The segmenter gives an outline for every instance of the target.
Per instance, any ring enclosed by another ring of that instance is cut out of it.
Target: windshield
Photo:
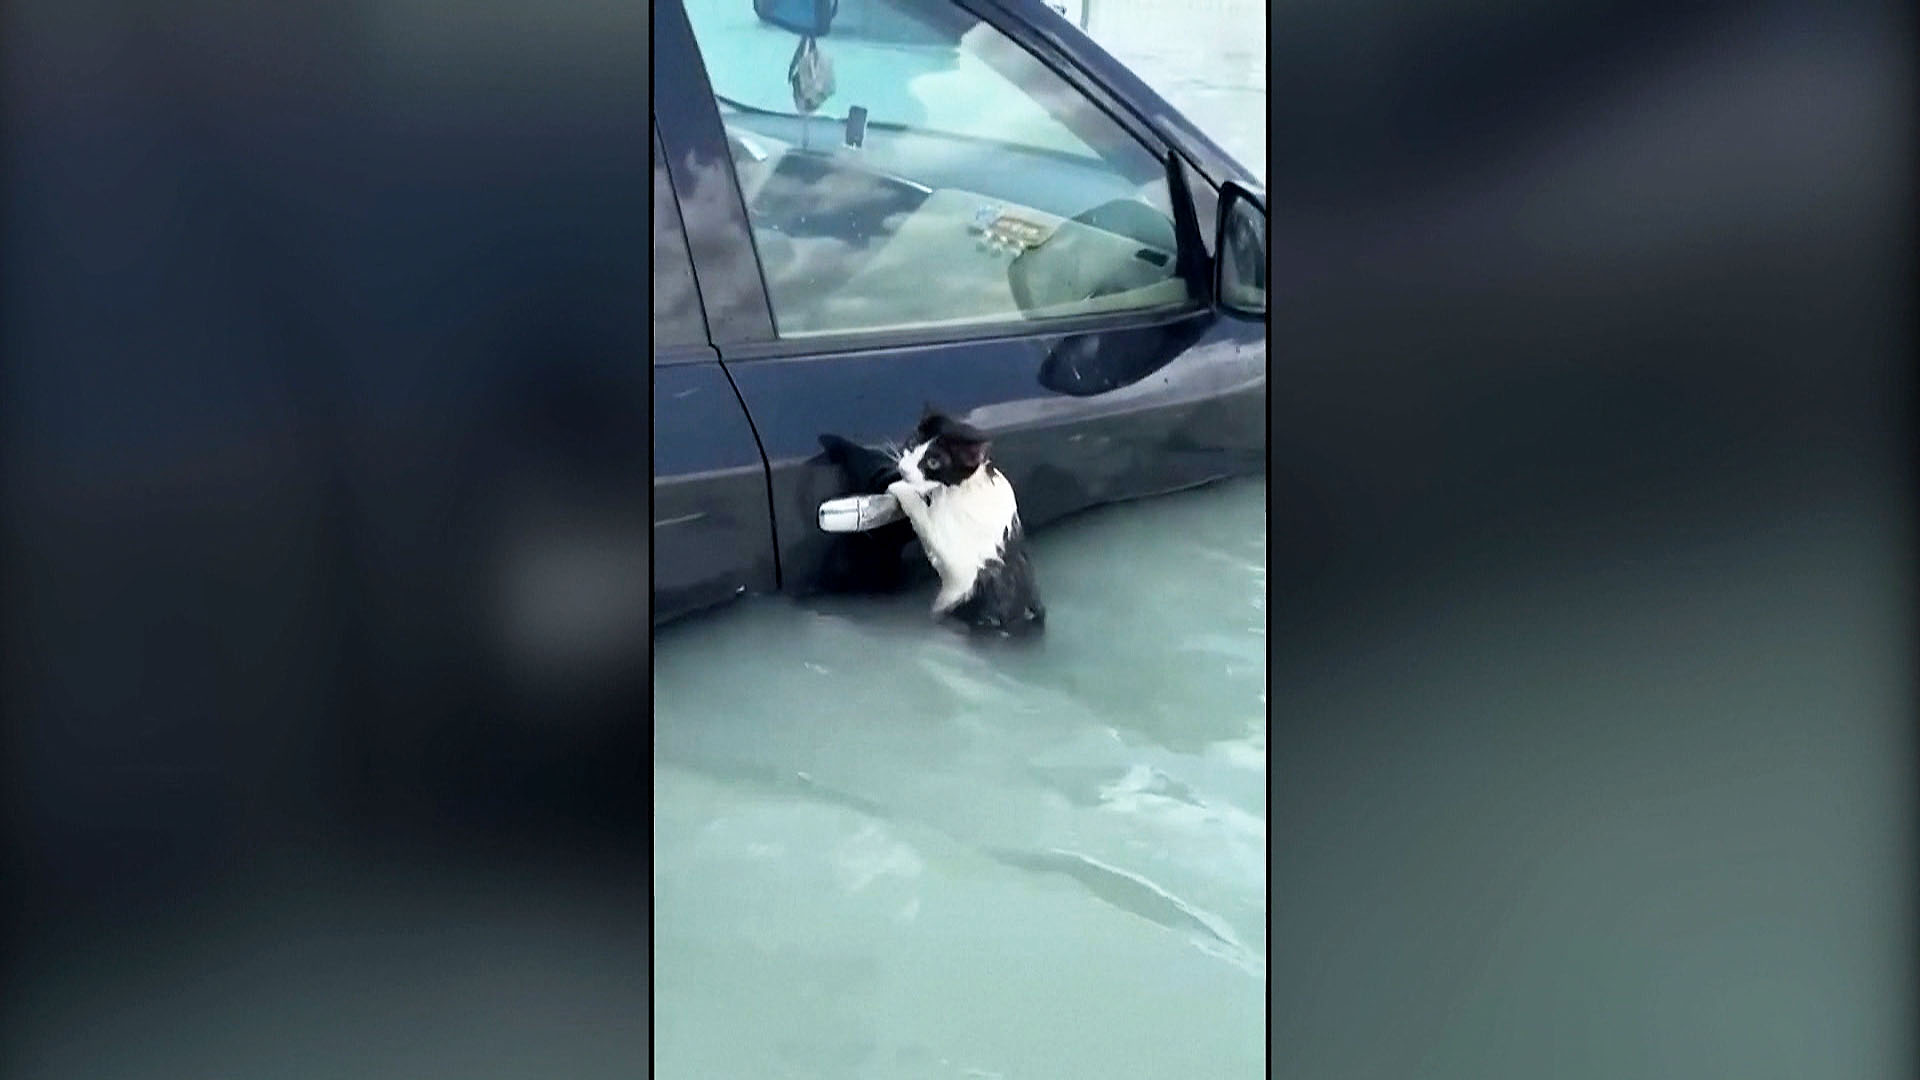
[[[840,91],[815,115],[843,118],[851,105],[867,108],[870,125],[977,139],[1098,160],[1097,151],[1044,108],[1048,98],[1059,96],[1046,85],[1021,86],[1002,72],[1026,70],[1032,63],[1000,35],[955,6],[951,20],[941,19],[936,8],[909,10],[881,3],[842,7],[828,36],[816,40],[816,47],[829,57]],[[685,0],[686,9],[702,48],[710,83],[724,108],[792,116],[796,112],[786,73],[801,35],[758,18],[749,0]]]
[[[778,333],[785,337],[877,330],[920,330],[1128,310],[1170,310],[1194,303],[1180,254],[1165,160],[1037,55],[949,0],[844,0],[826,37],[811,39],[757,15],[753,0],[686,0],[694,34],[719,108]],[[794,69],[808,73],[799,88],[788,81]],[[939,274],[940,289],[926,288],[929,273]]]

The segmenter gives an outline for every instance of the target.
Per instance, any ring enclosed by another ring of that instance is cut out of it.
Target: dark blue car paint
[[[1034,528],[1091,506],[1190,486],[1216,478],[1259,470],[1264,443],[1264,342],[1260,327],[1199,314],[1093,336],[1099,347],[1084,363],[1130,372],[1132,384],[1107,393],[1083,397],[1053,392],[1041,383],[1042,368],[1072,338],[1050,335],[832,355],[757,360],[729,365],[768,451],[783,580],[790,592],[808,591],[834,540],[814,525],[818,503],[843,493],[841,475],[820,456],[818,436],[828,432],[868,444],[904,438],[928,401],[992,434],[995,457],[1016,486],[1025,523]]]
[[[1205,283],[1195,274],[1196,307],[1185,312],[1120,314],[968,334],[962,341],[917,334],[778,341],[720,121],[683,7],[671,0],[656,5],[656,118],[719,360],[746,413],[732,426],[706,411],[725,401],[717,376],[707,375],[702,393],[676,398],[693,384],[668,355],[656,357],[655,571],[655,622],[663,622],[740,593],[767,590],[770,565],[783,592],[801,594],[816,588],[834,539],[816,529],[817,504],[843,492],[844,480],[820,453],[819,436],[830,433],[867,443],[902,439],[929,401],[991,433],[997,459],[1015,481],[1025,522],[1034,528],[1092,506],[1174,490],[1264,467],[1267,337],[1263,324],[1220,315],[1205,306]],[[973,0],[966,7],[1021,43],[1116,116],[1157,153],[1174,152],[1190,195],[1179,208],[1190,236],[1210,249],[1219,185],[1229,179],[1251,184],[1250,175],[1124,68],[1038,2]],[[764,455],[759,475],[740,464],[741,427],[750,426]],[[771,552],[766,517],[750,511],[755,495],[771,505]],[[668,446],[677,437],[702,442],[700,447]]]
[[[771,591],[777,584],[763,459],[736,392],[719,364],[712,361],[661,366],[655,371],[653,596],[656,612],[682,612],[710,606],[744,591]]]
[[[778,586],[764,457],[734,385],[712,346],[657,131],[653,172],[653,285],[655,426],[654,430],[652,592],[656,619],[710,606],[746,591],[768,591]]]

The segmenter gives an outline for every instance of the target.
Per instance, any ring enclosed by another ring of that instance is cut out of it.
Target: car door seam
[[[763,492],[767,503],[770,548],[772,555],[776,593],[784,588],[784,580],[782,571],[777,517],[774,500],[770,461],[763,441],[751,412],[723,356],[719,366],[745,417],[759,455],[763,474]]]

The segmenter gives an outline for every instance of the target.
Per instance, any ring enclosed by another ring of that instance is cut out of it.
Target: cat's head
[[[989,440],[984,433],[929,406],[898,463],[903,478],[913,482],[931,481],[950,486],[961,484],[988,463]]]

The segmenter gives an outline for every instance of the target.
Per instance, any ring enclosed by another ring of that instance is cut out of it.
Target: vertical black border
[[[653,880],[655,868],[652,838],[655,812],[654,723],[653,680],[655,676],[653,651],[656,628],[653,617],[652,596],[656,576],[657,553],[651,536],[654,517],[652,441],[650,437],[647,509],[647,520],[650,537],[648,548],[648,696],[645,712],[648,733],[646,758],[642,764],[648,823],[647,924],[647,1077],[657,1076],[657,1039],[653,1028],[657,1014],[657,923],[653,911],[655,895]],[[648,176],[646,180],[649,202],[649,243],[651,252],[653,217],[663,211],[652,198],[652,173],[659,163],[661,141],[655,107],[656,101],[657,10],[661,0],[648,0],[649,11],[646,52]],[[657,379],[654,373],[654,332],[649,318],[648,341],[648,383],[647,404],[650,429],[656,410]],[[647,302],[651,311],[651,256],[649,252],[649,290]],[[709,320],[702,304],[702,322],[705,326]]]

